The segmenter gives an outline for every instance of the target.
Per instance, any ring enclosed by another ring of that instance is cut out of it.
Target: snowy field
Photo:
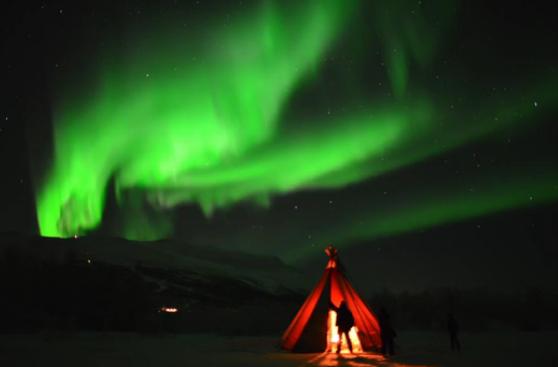
[[[237,366],[241,367],[262,366],[352,366],[356,367],[375,366],[389,367],[422,366],[558,366],[558,332],[530,333],[475,333],[461,335],[463,351],[451,353],[448,349],[448,342],[444,334],[421,332],[402,332],[398,340],[399,352],[394,358],[386,359],[373,353],[353,356],[342,356],[321,354],[293,354],[280,351],[277,346],[277,337],[226,337],[206,335],[153,335],[102,333],[10,335],[0,335],[0,366],[55,366],[60,367],[121,366]]]

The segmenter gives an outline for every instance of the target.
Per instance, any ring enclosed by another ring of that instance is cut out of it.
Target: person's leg
[[[451,350],[458,350],[458,344],[457,337],[455,333],[452,333],[451,336]]]
[[[387,342],[385,337],[382,334],[381,338],[381,342],[382,344],[381,349],[381,353],[382,355],[386,355],[386,342]]]
[[[395,354],[394,349],[394,340],[395,339],[391,338],[389,340],[389,353],[390,355],[394,355]]]
[[[341,351],[342,343],[342,338],[343,334],[341,330],[339,328],[338,330],[338,338],[337,353],[338,355]]]
[[[347,331],[343,333],[345,334],[348,346],[351,353],[353,352],[352,343],[349,336],[349,332]]]
[[[385,356],[389,356],[390,354],[391,348],[391,344],[390,346],[391,341],[390,338],[385,338],[384,342],[383,351],[383,355]]]

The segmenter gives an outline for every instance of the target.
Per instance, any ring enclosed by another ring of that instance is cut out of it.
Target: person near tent
[[[349,332],[354,325],[354,318],[345,301],[341,301],[340,305],[341,306],[337,307],[330,301],[330,308],[336,312],[337,316],[336,321],[336,325],[338,329],[339,341],[337,347],[337,353],[339,354],[341,350],[341,346],[343,334],[345,335],[348,346],[351,353],[353,353],[352,344],[349,336]]]
[[[452,313],[448,313],[447,320],[447,325],[448,331],[450,335],[450,344],[451,350],[455,350],[459,351],[460,349],[460,343],[458,338],[459,328],[457,321]]]
[[[381,307],[378,315],[378,319],[380,327],[380,336],[382,341],[381,352],[384,355],[395,355],[394,338],[397,336],[395,331],[392,326],[389,313],[387,311],[384,307]]]

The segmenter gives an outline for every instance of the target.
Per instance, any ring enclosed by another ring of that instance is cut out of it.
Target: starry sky
[[[347,251],[351,261],[365,268],[359,253],[371,258],[388,245],[395,257],[424,248],[424,262],[442,250],[452,257],[463,247],[479,249],[501,237],[501,244],[490,251],[520,259],[523,251],[543,255],[555,250],[556,234],[552,229],[558,200],[558,164],[556,116],[558,109],[557,5],[542,1],[512,1],[505,4],[446,1],[201,1],[53,2],[7,2],[2,13],[2,104],[0,124],[0,161],[2,165],[0,230],[59,237],[99,235],[141,240],[167,239],[274,255],[292,263],[322,260],[321,249],[330,242]]]

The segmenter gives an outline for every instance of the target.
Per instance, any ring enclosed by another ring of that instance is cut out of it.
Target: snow
[[[445,334],[428,332],[401,332],[398,340],[399,350],[397,356],[386,359],[379,355],[370,353],[348,356],[340,356],[329,354],[296,354],[284,352],[278,349],[278,336],[231,337],[201,334],[166,335],[110,333],[55,333],[0,335],[0,366],[55,366],[60,367],[73,366],[132,366],[136,367],[151,366],[240,366],[244,367],[259,366],[302,367],[306,366],[399,367],[438,366],[556,366],[558,361],[556,346],[558,332],[522,333],[470,333],[461,336],[463,350],[459,352],[449,352],[448,341]]]

